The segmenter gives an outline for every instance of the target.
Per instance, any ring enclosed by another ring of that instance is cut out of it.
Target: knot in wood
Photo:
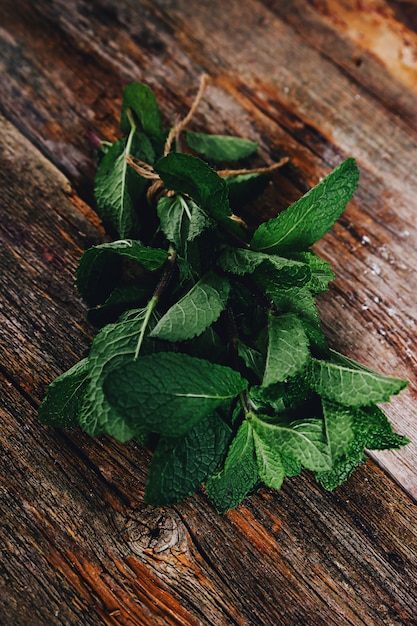
[[[179,555],[188,551],[188,546],[186,530],[179,516],[173,511],[163,512],[159,509],[145,509],[139,511],[127,520],[125,528],[124,539],[135,554],[142,555],[146,553],[158,558],[164,558],[171,554]]]

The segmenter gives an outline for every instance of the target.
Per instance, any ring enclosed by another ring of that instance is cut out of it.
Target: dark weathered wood
[[[377,0],[368,0],[361,2],[354,0],[312,0],[308,2],[297,0],[286,3],[273,0],[263,0],[263,4],[281,19],[287,21],[309,46],[319,51],[333,63],[338,65],[350,78],[353,85],[360,84],[362,89],[372,95],[394,114],[398,114],[415,129],[417,124],[415,105],[416,73],[417,29],[416,12],[412,2],[381,2]]]
[[[375,45],[377,32],[416,43],[411,17],[401,25],[403,3],[332,1],[324,2],[256,0],[203,3],[178,1],[52,0],[3,0],[0,7],[0,110],[9,121],[0,117],[1,354],[0,491],[0,623],[16,625],[73,624],[195,625],[401,625],[416,624],[417,515],[410,496],[417,498],[415,395],[417,298],[416,260],[417,160],[417,76],[412,68],[399,72],[395,57]],[[74,269],[83,249],[104,239],[91,205],[95,155],[88,138],[92,132],[111,140],[117,135],[122,88],[130,80],[144,80],[155,90],[167,125],[189,109],[202,69],[212,75],[206,97],[194,119],[193,128],[241,135],[260,141],[260,163],[288,154],[291,162],[274,175],[275,186],[257,208],[263,218],[286,206],[348,155],[357,158],[362,174],[360,189],[342,218],[316,249],[333,264],[337,277],[330,293],[319,300],[325,329],[334,347],[374,368],[410,379],[410,388],[384,408],[399,430],[415,439],[405,450],[374,455],[402,489],[372,462],[358,470],[348,483],[331,494],[322,491],[308,474],[287,481],[279,494],[264,489],[224,517],[217,516],[202,493],[173,508],[155,510],[142,504],[149,454],[133,443],[122,446],[107,438],[93,440],[78,431],[53,431],[39,423],[35,412],[49,381],[83,355],[94,331],[85,321],[85,308],[74,288]],[[362,16],[370,39],[357,37],[357,25]]]
[[[281,493],[265,490],[222,518],[215,513],[201,494],[171,509],[153,509],[142,504],[148,454],[133,444],[122,446],[108,440],[91,440],[80,433],[50,431],[38,423],[35,412],[10,383],[3,382],[1,482],[1,558],[0,617],[3,624],[26,625],[118,624],[220,625],[272,624],[357,625],[414,624],[417,608],[415,585],[417,533],[414,508],[404,494],[373,464],[360,469],[349,483],[333,494],[323,493],[307,475],[287,482]]]

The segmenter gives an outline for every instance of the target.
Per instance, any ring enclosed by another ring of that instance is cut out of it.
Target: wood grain
[[[2,1],[0,8],[0,156],[1,387],[0,623],[16,625],[82,624],[351,625],[416,625],[416,566],[417,428],[415,419],[417,291],[416,267],[417,141],[416,133],[417,73],[411,62],[401,65],[415,45],[415,23],[405,3],[384,2],[251,0],[204,3],[175,0],[68,0]],[[264,201],[244,214],[255,222],[277,213],[348,156],[355,156],[361,169],[360,188],[336,227],[317,245],[317,251],[331,262],[338,278],[319,302],[325,332],[336,349],[378,370],[410,380],[409,388],[384,408],[398,430],[414,439],[404,450],[373,455],[380,467],[371,461],[332,494],[321,491],[308,473],[287,481],[278,494],[264,488],[236,510],[220,518],[202,493],[171,509],[152,509],[142,504],[149,454],[133,443],[122,446],[107,438],[92,440],[80,432],[47,429],[37,420],[36,409],[49,382],[83,355],[95,330],[85,322],[85,308],[74,288],[74,271],[82,250],[105,239],[91,206],[94,163],[93,134],[111,140],[117,136],[122,87],[132,80],[142,80],[155,90],[167,126],[190,107],[202,70],[212,76],[205,99],[193,121],[193,129],[238,134],[260,142],[259,164],[290,155],[290,163],[277,173]],[[389,54],[379,43],[388,32]]]
[[[414,590],[417,559],[417,537],[415,509],[405,495],[373,464],[360,468],[352,480],[334,493],[323,493],[308,475],[287,482],[280,493],[264,489],[236,510],[219,517],[201,494],[171,509],[152,509],[142,504],[148,454],[134,444],[120,445],[107,439],[91,440],[81,433],[48,430],[38,423],[35,410],[10,383],[3,381],[1,488],[1,558],[0,617],[3,624],[120,624],[219,625],[280,624],[354,625],[413,624],[417,606]]]

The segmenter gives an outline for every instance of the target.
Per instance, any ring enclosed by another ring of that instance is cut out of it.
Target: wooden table
[[[202,2],[189,0],[2,0],[0,4],[0,88],[1,376],[0,623],[6,626],[95,625],[348,625],[385,626],[417,624],[417,515],[416,336],[417,312],[417,12],[415,2],[379,0],[238,0]],[[146,83],[155,91],[167,126],[189,109],[203,70],[211,76],[206,96],[193,121],[193,130],[240,135],[260,142],[260,160],[268,164],[287,154],[290,163],[274,175],[275,186],[260,209],[265,217],[287,206],[349,155],[356,158],[361,171],[360,188],[339,222],[315,249],[333,265],[337,278],[319,304],[325,331],[333,348],[386,374],[408,378],[409,388],[384,408],[398,431],[414,440],[403,450],[376,454],[346,484],[329,494],[318,487],[308,473],[286,481],[280,492],[263,489],[223,517],[216,514],[202,492],[173,508],[153,509],[142,504],[149,453],[134,443],[121,445],[107,438],[93,440],[79,431],[48,430],[37,419],[37,408],[50,381],[78,360],[88,347],[94,330],[85,320],[86,310],[74,287],[74,269],[83,250],[105,238],[93,210],[94,151],[88,139],[92,132],[109,141],[117,137],[122,88],[135,79]]]

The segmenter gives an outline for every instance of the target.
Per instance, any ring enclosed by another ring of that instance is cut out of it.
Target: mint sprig
[[[91,436],[107,434],[122,442],[135,438],[153,450],[144,500],[156,506],[173,505],[205,485],[207,495],[220,513],[234,507],[261,484],[278,490],[287,476],[296,476],[303,468],[313,472],[324,489],[335,489],[365,458],[365,449],[399,448],[409,441],[396,433],[378,405],[403,389],[407,382],[378,374],[331,350],[322,331],[314,296],[326,290],[334,276],[329,264],[313,252],[310,247],[332,227],[357,189],[359,173],[354,159],[349,158],[285,211],[252,231],[238,215],[237,204],[253,198],[264,189],[269,167],[252,170],[220,170],[213,166],[252,156],[258,145],[242,138],[197,133],[186,128],[202,94],[202,87],[191,113],[168,132],[163,129],[157,101],[147,86],[135,83],[125,89],[121,117],[122,138],[110,146],[103,144],[95,181],[96,210],[115,241],[89,248],[80,259],[76,285],[89,307],[89,319],[100,327],[87,357],[53,381],[39,410],[40,420],[53,427],[81,426]]]

